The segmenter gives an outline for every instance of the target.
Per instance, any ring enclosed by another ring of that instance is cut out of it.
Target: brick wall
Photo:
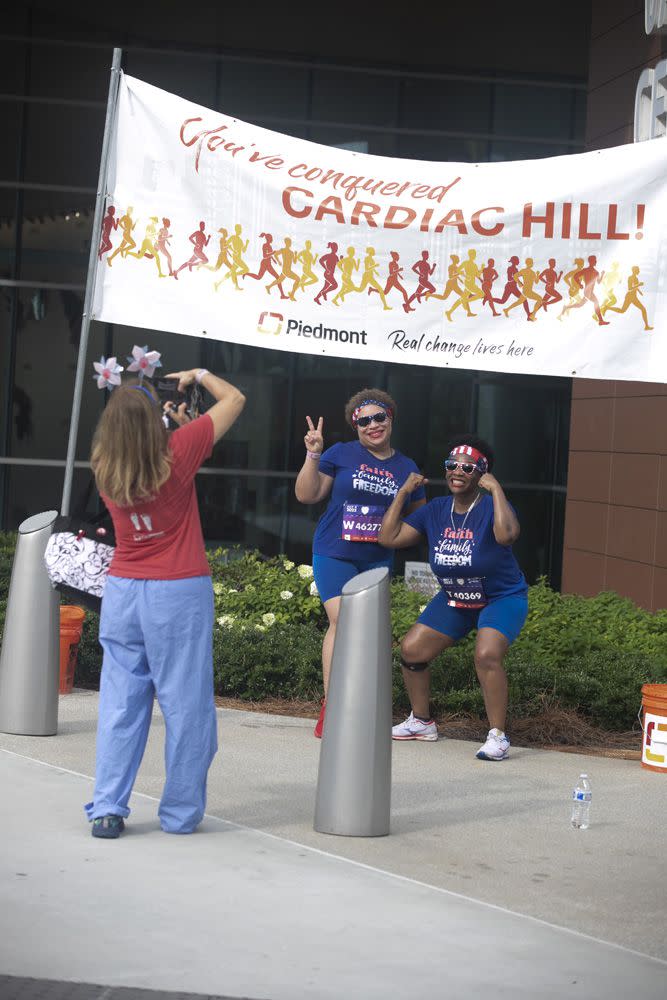
[[[562,591],[593,595],[603,590],[613,590],[652,610],[667,606],[667,384],[574,379],[573,384]],[[646,36],[644,29],[644,6],[641,0],[593,0],[587,131],[588,149],[604,148],[632,141],[635,91],[641,68],[654,65],[667,50],[667,35]]]

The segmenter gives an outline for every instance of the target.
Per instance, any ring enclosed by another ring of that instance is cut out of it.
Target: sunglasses
[[[474,472],[479,471],[477,467],[474,463],[460,463],[454,460],[446,460],[444,465],[447,472],[454,472],[459,468],[465,475],[472,475]]]
[[[380,424],[385,422],[387,418],[387,413],[384,411],[379,411],[370,415],[359,417],[356,422],[357,426],[364,428],[370,425],[371,421]]]

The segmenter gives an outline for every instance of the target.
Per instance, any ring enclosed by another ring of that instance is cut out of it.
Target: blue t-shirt
[[[318,523],[313,540],[313,554],[363,562],[373,562],[390,557],[390,551],[375,541],[384,514],[410,473],[419,471],[415,463],[396,450],[390,458],[379,460],[357,441],[334,444],[322,454],[318,470],[334,479],[329,503]],[[425,497],[424,486],[419,486],[408,498],[406,506]]]
[[[453,512],[453,496],[436,498],[404,518],[405,522],[428,538],[430,566],[446,592],[457,587],[473,592],[480,588],[487,602],[502,597],[526,595],[527,584],[510,546],[499,545],[493,534],[493,498],[484,493],[467,515]],[[481,581],[468,589],[462,581]]]

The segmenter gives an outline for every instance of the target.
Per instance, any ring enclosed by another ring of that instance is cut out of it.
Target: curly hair
[[[367,400],[373,400],[392,410],[392,420],[396,420],[397,408],[394,399],[387,393],[380,389],[367,387],[354,394],[348,401],[345,406],[345,419],[348,425],[353,428],[352,415],[355,409],[361,405]]]
[[[493,468],[495,459],[494,452],[489,443],[483,439],[473,434],[464,433],[456,436],[451,439],[446,448],[446,455],[451,454],[452,450],[457,447],[463,445],[469,446],[476,449],[486,457],[488,464],[488,471],[491,472]]]

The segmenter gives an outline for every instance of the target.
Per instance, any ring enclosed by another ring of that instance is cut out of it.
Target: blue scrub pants
[[[128,802],[145,749],[156,695],[165,721],[165,759],[166,779],[158,813],[162,830],[172,833],[191,833],[201,821],[205,812],[207,772],[217,749],[217,721],[214,703],[212,657],[213,597],[211,578],[207,576],[165,581],[108,577],[100,617],[100,640],[104,653],[100,690],[94,799],[85,808],[89,820],[111,814],[128,817]]]

